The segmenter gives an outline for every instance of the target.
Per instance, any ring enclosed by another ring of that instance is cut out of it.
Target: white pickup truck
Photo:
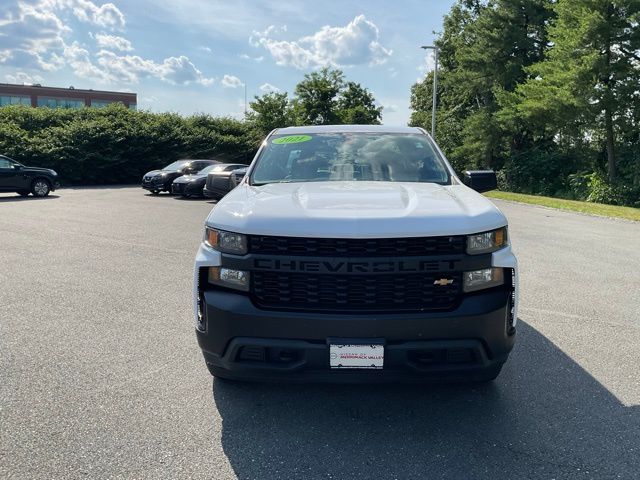
[[[197,338],[212,375],[234,380],[352,382],[454,380],[488,381],[497,377],[514,344],[517,315],[518,266],[508,238],[506,217],[481,192],[497,187],[493,171],[470,171],[459,179],[431,137],[421,128],[352,125],[292,127],[275,130],[265,139],[242,182],[213,208],[206,221],[204,237],[196,257],[194,277],[194,304]]]

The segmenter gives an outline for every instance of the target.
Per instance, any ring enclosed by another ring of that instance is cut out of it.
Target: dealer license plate
[[[345,344],[330,344],[330,368],[337,368],[368,369],[382,369],[384,358],[384,345],[378,344],[351,345]]]

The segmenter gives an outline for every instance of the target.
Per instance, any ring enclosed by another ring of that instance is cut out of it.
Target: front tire
[[[39,178],[33,181],[31,192],[35,197],[39,197],[41,198],[45,197],[50,194],[51,188],[50,183],[45,179]]]

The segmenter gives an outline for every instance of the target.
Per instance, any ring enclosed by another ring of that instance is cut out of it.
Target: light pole
[[[435,65],[434,69],[433,90],[432,118],[431,135],[434,140],[435,138],[436,112],[437,99],[438,73],[438,47],[435,45],[429,45],[425,46],[421,46],[422,49],[429,50],[434,50],[434,59]]]

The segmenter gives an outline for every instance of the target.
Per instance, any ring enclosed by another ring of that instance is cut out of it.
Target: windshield
[[[190,162],[186,161],[176,161],[167,166],[163,168],[163,170],[168,171],[177,171],[181,169],[188,163]]]
[[[226,165],[222,164],[215,164],[206,167],[199,172],[197,173],[202,174],[207,174],[211,172],[219,171],[223,171]]]
[[[422,134],[370,133],[328,133],[308,135],[275,135],[269,138],[268,143],[258,159],[252,175],[252,183],[256,185],[285,182],[342,181],[427,182],[445,184],[450,183],[450,176],[442,160],[433,147],[427,136]]]

